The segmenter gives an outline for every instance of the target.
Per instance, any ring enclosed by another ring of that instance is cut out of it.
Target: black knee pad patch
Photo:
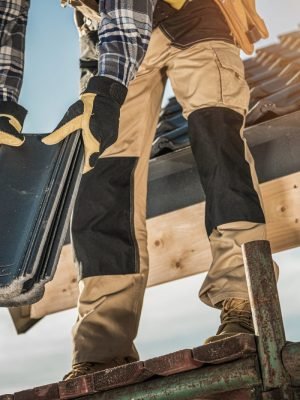
[[[80,279],[92,276],[122,274],[130,274],[139,272],[139,260],[133,225],[133,208],[134,172],[137,161],[136,157],[115,157],[99,159],[94,169],[83,175],[75,205],[71,230],[76,259],[80,270]]]
[[[194,112],[188,117],[189,131],[192,149],[206,197],[206,213],[205,220],[208,236],[214,228],[223,224],[238,221],[249,221],[264,224],[265,220],[258,195],[253,185],[249,163],[245,160],[245,146],[240,134],[244,119],[242,115],[230,109],[221,107],[208,107]]]

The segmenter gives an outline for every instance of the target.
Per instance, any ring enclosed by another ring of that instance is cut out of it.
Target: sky
[[[26,64],[23,88],[20,103],[30,111],[23,130],[28,133],[43,133],[51,131],[56,125],[70,104],[77,99],[79,86],[78,51],[77,33],[73,23],[71,8],[62,9],[59,4],[59,0],[31,0],[26,50]],[[9,393],[59,380],[70,369],[71,357],[71,329],[76,317],[76,310],[69,310],[46,317],[26,334],[18,336],[11,321],[7,310],[0,307],[0,394]],[[142,360],[181,349],[199,346],[207,336],[214,334],[219,323],[219,312],[204,305],[198,299],[198,291],[204,278],[203,274],[147,289],[140,328],[136,343]],[[300,250],[298,248],[277,254],[273,257],[281,267],[279,290],[287,338],[293,341],[300,340],[300,321],[299,296],[300,274],[299,264]],[[270,38],[259,45],[264,46],[274,42],[278,34],[294,30],[300,22],[300,0],[257,0],[257,4],[270,29]],[[168,85],[165,100],[172,94]]]

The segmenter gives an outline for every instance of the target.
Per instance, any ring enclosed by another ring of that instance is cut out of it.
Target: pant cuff
[[[249,300],[249,296],[248,292],[242,291],[238,291],[234,292],[222,292],[215,296],[210,296],[206,293],[202,295],[199,294],[199,297],[202,302],[209,306],[217,309],[221,309],[221,308],[218,304],[229,298],[237,298],[250,301]]]

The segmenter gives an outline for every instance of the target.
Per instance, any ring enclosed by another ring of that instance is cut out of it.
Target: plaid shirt
[[[117,80],[126,86],[128,86],[130,80],[134,78],[146,52],[152,31],[152,23],[153,13],[157,0],[99,0],[101,22],[99,28],[99,48],[100,52],[99,65],[99,75],[108,77]]]
[[[100,0],[99,4],[101,17],[101,23],[99,27],[99,47],[100,51],[99,66],[99,75],[108,77],[116,80],[127,86],[134,77],[145,55],[151,35],[153,11],[157,0]],[[24,54],[25,34],[30,0],[0,0],[0,101],[18,100],[22,82],[24,62]]]
[[[0,0],[0,101],[18,101],[20,91],[23,77],[24,57],[25,31],[26,31],[28,9],[29,11],[30,0]]]

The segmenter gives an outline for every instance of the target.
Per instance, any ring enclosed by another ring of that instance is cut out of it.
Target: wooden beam
[[[63,247],[55,275],[52,281],[45,285],[45,293],[43,297],[39,302],[32,305],[31,308],[31,318],[40,318],[46,315],[56,312],[72,308],[76,306],[78,294],[77,273],[73,260],[73,257],[71,245],[70,244]]]
[[[205,205],[203,202],[147,220],[148,236],[148,245],[150,257],[150,270],[148,286],[152,286],[207,271],[210,265],[211,257],[209,245],[204,226],[204,209]],[[299,246],[300,242],[300,172],[296,173],[265,183],[261,185],[267,222],[268,238],[271,243],[273,253]],[[31,318],[39,318],[48,314],[74,307],[77,300],[78,292],[75,266],[74,268],[71,246],[67,244],[63,249],[56,274],[52,282],[47,283],[44,298],[32,306],[31,313]]]
[[[12,319],[16,330],[18,334],[21,334],[26,332],[27,331],[40,320],[32,318],[31,313],[31,306],[29,305],[23,305],[25,306],[17,307],[10,307],[9,310]]]

